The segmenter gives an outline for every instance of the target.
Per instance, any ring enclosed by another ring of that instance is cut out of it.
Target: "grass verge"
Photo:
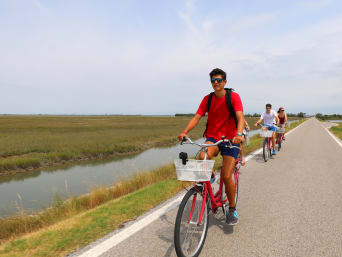
[[[155,183],[140,190],[116,200],[111,201],[96,208],[56,224],[40,231],[28,235],[16,240],[7,243],[0,247],[0,256],[37,256],[41,257],[46,256],[64,256],[69,252],[88,244],[117,228],[124,222],[136,218],[148,210],[169,198],[178,192],[182,189],[179,183],[176,179],[166,179],[166,180]]]
[[[67,253],[85,245],[103,236],[116,228],[121,224],[139,216],[151,208],[161,203],[181,190],[180,184],[176,179],[173,165],[168,165],[151,172],[139,174],[132,179],[124,181],[111,188],[96,188],[88,195],[73,198],[67,201],[57,201],[55,205],[48,209],[35,215],[22,215],[5,219],[0,219],[0,239],[2,243],[0,247],[0,256],[63,256]],[[261,147],[262,139],[258,135],[250,139],[250,146],[245,148],[245,153],[247,154]],[[287,130],[294,128],[304,121],[304,120],[292,124]],[[221,162],[216,162],[217,167]],[[136,193],[132,191],[139,189]],[[219,156],[216,160],[220,160]]]
[[[338,125],[336,126],[331,127],[329,130],[334,134],[340,139],[342,140],[342,123],[338,123]]]

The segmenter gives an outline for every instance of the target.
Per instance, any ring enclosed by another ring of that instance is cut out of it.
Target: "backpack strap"
[[[238,126],[237,127],[238,122],[237,119],[236,114],[232,105],[231,100],[231,92],[235,89],[229,88],[225,88],[226,91],[225,100],[227,107],[230,113],[230,116],[233,116],[235,123],[236,129]],[[208,103],[208,115],[209,113],[210,107],[212,99],[214,92],[212,92],[209,94]],[[207,119],[206,127],[205,131],[203,133],[203,137],[205,137],[205,134],[208,128],[208,121]]]
[[[234,90],[231,88],[225,88],[226,92],[225,99],[226,104],[230,113],[230,116],[233,116],[235,123],[237,129],[238,120],[237,122],[237,119],[236,114],[233,108],[231,101],[231,92]]]
[[[209,94],[207,107],[208,107],[207,111],[209,115],[209,112],[212,99],[214,92],[212,92]],[[203,137],[205,137],[205,134],[208,128],[208,121],[207,119],[205,131],[203,133]]]

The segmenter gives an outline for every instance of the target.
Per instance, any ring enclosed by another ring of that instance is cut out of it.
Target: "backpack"
[[[230,113],[230,115],[232,115],[235,121],[235,125],[237,129],[237,119],[236,114],[233,108],[231,101],[231,92],[235,89],[229,88],[225,88],[226,92],[225,97],[225,101],[228,109]],[[209,115],[209,113],[210,107],[212,99],[214,92],[212,92],[209,94],[208,103],[208,109],[207,111]],[[205,137],[205,134],[208,128],[208,121],[207,119],[206,127],[205,131],[203,133],[203,137]]]

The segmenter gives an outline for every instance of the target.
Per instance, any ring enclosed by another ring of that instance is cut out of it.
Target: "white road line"
[[[135,233],[148,225],[152,222],[156,220],[160,217],[167,212],[171,210],[179,205],[184,196],[185,195],[181,195],[169,203],[137,222],[120,232],[116,234],[79,256],[80,257],[95,257],[99,256],[118,244],[128,238]]]
[[[289,135],[290,134],[298,128],[302,126],[305,122],[306,121],[303,122],[299,125],[293,129],[286,133],[286,135]]]
[[[158,209],[144,218],[140,220],[123,230],[114,235],[85,252],[77,257],[97,257],[104,253],[137,232],[151,223],[156,220],[167,212],[178,206],[184,196],[184,194],[181,195],[164,206]],[[246,162],[253,158],[256,155],[262,152],[262,147],[250,154],[245,158]],[[304,122],[298,126],[290,131],[285,134],[287,135],[302,125]]]
[[[332,133],[329,131],[329,128],[325,128],[323,127],[328,133],[337,143],[342,149],[342,144],[340,140]]]
[[[245,156],[245,160],[246,162],[253,158],[254,156],[262,152],[263,150],[263,148],[260,148],[255,151],[251,153],[246,157]]]

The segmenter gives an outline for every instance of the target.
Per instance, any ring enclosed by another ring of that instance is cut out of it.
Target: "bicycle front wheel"
[[[263,143],[263,157],[265,162],[267,162],[269,158],[269,154],[268,145],[267,139],[265,139]]]
[[[191,188],[184,197],[179,207],[177,215],[175,224],[174,239],[175,249],[178,257],[194,257],[199,256],[204,244],[208,229],[208,216],[209,212],[208,203],[209,198],[207,196],[207,201],[205,207],[202,217],[202,221],[201,224],[198,224],[201,212],[201,209],[203,201],[203,195],[194,188]]]
[[[235,185],[236,194],[235,195],[235,206],[237,206],[238,199],[239,189],[239,169],[237,168],[235,168],[233,173],[233,177]]]

